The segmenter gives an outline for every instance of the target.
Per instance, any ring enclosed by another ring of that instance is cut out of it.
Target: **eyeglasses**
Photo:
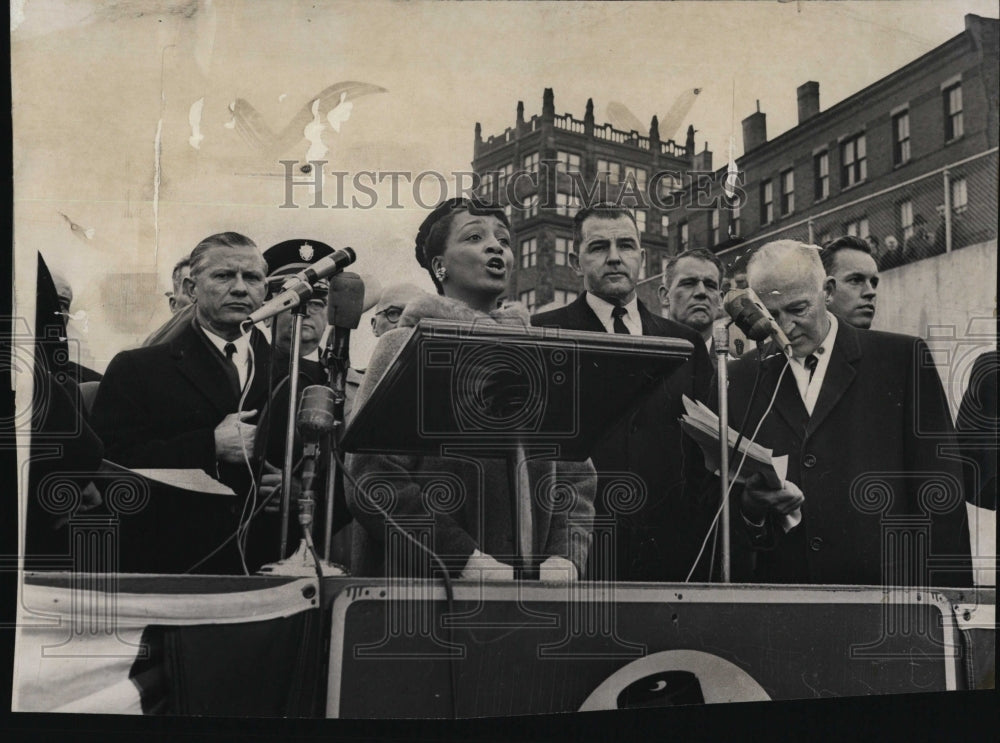
[[[387,320],[392,323],[396,323],[400,318],[403,311],[402,308],[392,306],[375,313],[375,316],[384,315]]]

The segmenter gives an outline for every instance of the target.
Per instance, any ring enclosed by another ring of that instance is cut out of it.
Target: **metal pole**
[[[282,491],[280,545],[279,561],[286,557],[293,465],[296,416],[301,345],[300,332],[306,305],[303,301],[293,312],[292,342],[288,385],[289,393],[285,437],[285,448],[282,472]]]
[[[323,555],[324,560],[329,561],[331,556],[333,517],[338,466],[335,452],[340,450],[340,442],[344,434],[345,417],[344,410],[346,398],[346,377],[350,364],[348,347],[345,342],[340,348],[334,348],[328,361],[328,382],[334,394],[334,409],[335,429],[328,435],[330,445],[326,477]]]
[[[952,248],[952,214],[950,182],[950,173],[947,169],[942,172],[943,177],[944,191],[944,209],[945,239],[945,252],[951,252]]]
[[[809,244],[815,244],[814,225],[814,221],[810,218],[808,221],[808,240]]]
[[[721,535],[721,583],[731,583],[730,507],[728,493],[729,487],[728,392],[728,379],[727,360],[729,341],[729,323],[719,320],[713,327],[713,340],[717,357],[718,401],[720,456],[720,496],[722,507],[720,523]]]

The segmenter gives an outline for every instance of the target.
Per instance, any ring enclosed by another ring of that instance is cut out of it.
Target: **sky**
[[[997,17],[995,1],[813,2],[380,2],[163,0],[29,0],[11,4],[11,44],[14,135],[16,297],[18,314],[32,316],[35,250],[74,285],[72,333],[83,345],[85,362],[101,371],[116,351],[136,344],[169,316],[166,301],[171,266],[206,235],[225,230],[243,232],[263,247],[299,237],[357,249],[356,269],[387,284],[405,280],[433,290],[413,258],[413,237],[425,213],[405,183],[393,201],[388,180],[379,185],[372,208],[350,207],[352,195],[365,207],[372,200],[354,188],[345,193],[348,208],[313,208],[308,188],[296,186],[288,209],[280,159],[302,161],[325,150],[326,172],[394,171],[451,173],[470,170],[476,121],[487,138],[513,125],[518,101],[524,101],[526,117],[541,113],[543,88],[553,87],[556,111],[582,118],[587,99],[593,98],[598,123],[605,122],[608,103],[621,102],[645,125],[694,87],[702,90],[673,136],[682,142],[688,124],[695,126],[698,151],[707,144],[721,165],[734,134],[737,156],[742,152],[739,121],[761,105],[771,139],[796,124],[796,87],[811,79],[819,82],[823,110],[962,32],[966,13]],[[365,83],[385,91],[334,99],[311,106],[322,91],[339,82]],[[352,340],[352,362],[363,368],[374,344],[366,318]],[[112,310],[124,284],[142,286],[142,301],[125,316]],[[289,126],[293,133],[265,152],[249,141],[269,142]],[[436,200],[438,181],[425,178],[424,202]],[[327,207],[336,202],[336,189],[327,176],[323,197]],[[241,122],[255,120],[256,139],[241,134]]]

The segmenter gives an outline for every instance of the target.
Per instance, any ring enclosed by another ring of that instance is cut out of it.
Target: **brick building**
[[[901,68],[824,111],[820,107],[820,84],[810,80],[797,89],[799,124],[769,141],[765,114],[758,109],[742,121],[743,155],[737,159],[742,193],[737,194],[738,208],[728,208],[720,189],[727,167],[716,170],[705,193],[697,194],[691,178],[686,181],[688,199],[667,214],[671,224],[666,248],[671,252],[688,247],[708,247],[730,260],[772,239],[792,238],[818,243],[845,233],[872,238],[883,270],[970,245],[980,244],[997,238],[998,52],[998,21],[967,14],[965,31]],[[655,307],[657,277],[651,277],[640,286],[640,296]],[[885,247],[898,242],[899,256],[890,255]]]
[[[588,100],[582,121],[569,114],[555,114],[553,89],[544,90],[542,113],[525,120],[523,102],[518,102],[515,126],[483,140],[480,123],[476,124],[473,169],[481,177],[480,194],[504,204],[515,231],[515,268],[507,296],[523,301],[532,310],[550,303],[567,304],[582,290],[582,283],[569,266],[567,258],[572,248],[572,218],[582,204],[607,199],[633,206],[646,255],[642,276],[658,274],[668,250],[666,211],[656,209],[647,194],[654,191],[665,196],[682,187],[682,175],[695,167],[711,167],[711,152],[694,154],[694,130],[689,128],[685,146],[660,139],[657,118],[653,117],[648,134],[622,131],[594,121],[593,100]]]

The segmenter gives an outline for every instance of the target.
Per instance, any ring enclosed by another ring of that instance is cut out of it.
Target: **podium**
[[[506,459],[513,524],[517,525],[516,545],[518,566],[528,563],[532,541],[531,500],[523,463],[532,458],[585,461],[599,438],[657,382],[680,367],[690,355],[694,346],[682,339],[534,328],[486,323],[422,320],[347,428],[342,444],[348,452],[421,455],[440,455],[444,447],[459,445]]]

